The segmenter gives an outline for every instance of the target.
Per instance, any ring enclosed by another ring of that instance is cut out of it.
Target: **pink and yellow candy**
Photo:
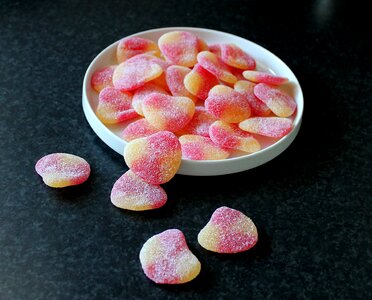
[[[286,135],[291,131],[292,127],[292,121],[286,118],[272,117],[254,117],[246,120],[240,123],[239,126],[242,130],[253,133],[274,138],[280,138]]]
[[[129,37],[121,40],[118,45],[117,50],[117,59],[119,63],[123,62],[128,59],[139,54],[148,53],[156,56],[160,56],[160,51],[156,43],[150,40],[144,38],[138,37]]]
[[[229,151],[214,143],[209,137],[205,137],[196,135],[184,135],[179,138],[181,144],[182,152],[182,157],[187,159],[194,160],[218,160],[227,158],[230,154]]]
[[[166,131],[161,131],[147,137],[140,138],[133,140],[127,144],[124,150],[124,158],[126,163],[131,170],[145,181],[151,184],[157,185],[165,183],[172,179],[178,170],[181,163],[181,146],[179,140],[173,133]]]
[[[180,130],[177,134],[182,135],[189,134],[198,135],[202,136],[209,137],[209,128],[211,124],[215,121],[216,121],[216,118],[207,112],[203,106],[196,106],[195,108],[195,112],[192,119],[185,127]]]
[[[190,73],[191,69],[181,66],[174,65],[167,68],[166,75],[166,82],[170,91],[173,96],[183,96],[188,97],[194,101],[195,103],[197,99],[197,98],[187,90],[184,84],[184,79],[187,74]]]
[[[50,187],[59,188],[76,185],[80,184],[84,182],[89,178],[90,172],[90,167],[88,163],[82,158],[78,156],[70,154],[64,153],[53,153],[43,157],[36,163],[35,168],[36,172],[43,178],[44,183]]]
[[[153,185],[146,182],[130,170],[129,170],[121,176],[115,183],[112,189],[111,194],[111,202],[117,207],[124,209],[136,211],[140,211],[154,209],[158,208],[162,206],[166,203],[167,199],[167,194],[161,186],[157,185]]]
[[[222,44],[220,45],[221,57],[222,61],[228,65],[239,69],[248,70],[254,70],[256,66],[256,63],[254,59],[240,48],[234,44]]]
[[[198,243],[204,248],[210,251],[221,253],[236,253],[248,250],[256,244],[258,240],[258,235],[256,227],[251,219],[239,211],[234,209],[230,208],[224,206],[216,209],[207,225],[198,233]]]
[[[157,85],[152,81],[135,90],[132,100],[132,105],[134,109],[138,114],[143,116],[142,103],[147,96],[153,93],[158,93],[168,95],[168,94],[165,89]]]
[[[210,126],[209,131],[210,137],[213,142],[218,145],[225,148],[229,148],[239,150],[246,152],[252,153],[260,150],[260,143],[250,134],[240,129],[237,124],[231,124],[221,121],[216,121]]]
[[[151,125],[146,119],[142,118],[129,124],[124,129],[121,136],[124,140],[128,142],[136,139],[144,137],[149,136],[157,132],[159,132],[159,130]]]
[[[147,240],[141,248],[139,257],[143,271],[148,278],[158,284],[180,284],[188,282],[194,279],[200,273],[201,265],[198,259],[188,248],[184,234],[179,229],[170,229],[153,236]]]
[[[116,67],[116,65],[111,65],[113,66],[108,66],[98,70],[94,73],[91,79],[91,85],[94,90],[98,92],[99,92],[106,87],[114,86],[112,80],[114,71]]]
[[[255,71],[248,70],[243,72],[243,76],[248,80],[252,82],[259,83],[265,83],[271,85],[280,85],[288,82],[288,78],[277,76],[269,73],[256,71]]]

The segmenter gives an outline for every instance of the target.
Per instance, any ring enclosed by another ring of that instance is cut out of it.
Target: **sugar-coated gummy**
[[[133,96],[132,101],[132,105],[134,109],[138,114],[143,116],[142,103],[143,101],[149,94],[154,93],[168,94],[165,89],[153,83],[155,82],[153,81],[147,83],[143,86],[135,90]]]
[[[150,124],[146,119],[142,118],[142,119],[137,120],[127,125],[124,129],[121,135],[121,136],[124,140],[128,142],[136,139],[144,137],[149,136],[157,132],[159,132],[159,130]]]
[[[220,44],[221,58],[223,62],[232,67],[245,70],[254,70],[256,67],[256,63],[254,59],[248,54],[241,49],[241,48],[234,44]]]
[[[178,170],[181,163],[181,158],[182,156],[180,143],[176,135],[168,131],[161,131],[146,137],[140,138],[130,141],[126,146],[124,150],[124,159],[129,168],[137,175],[147,182],[156,185],[165,183],[172,179]]]
[[[91,85],[94,90],[98,92],[99,92],[106,87],[113,86],[112,78],[116,65],[111,65],[113,66],[108,66],[98,70],[93,73],[91,80]]]
[[[166,203],[167,199],[167,194],[161,186],[157,185],[153,185],[146,182],[130,170],[129,170],[121,176],[115,183],[112,189],[111,194],[111,202],[117,207],[128,210],[138,211],[149,210],[158,208],[162,206]]]
[[[218,160],[225,159],[231,154],[227,149],[220,146],[214,143],[209,137],[205,137],[196,135],[184,135],[179,138],[181,144],[182,152],[182,157],[187,159],[194,160]]]
[[[191,69],[181,66],[173,65],[168,68],[167,67],[165,79],[166,77],[166,82],[170,91],[173,96],[183,96],[191,98],[195,103],[197,99],[197,97],[190,93],[186,88],[184,84],[184,79],[187,74],[190,73]]]
[[[288,78],[284,77],[277,76],[270,73],[255,71],[248,70],[243,72],[243,76],[248,80],[257,83],[265,83],[271,85],[281,85],[288,82]]]
[[[35,170],[42,178],[45,184],[51,187],[59,188],[76,185],[80,184],[84,182],[89,178],[90,172],[90,167],[86,160],[78,156],[66,153],[53,153],[43,157],[39,159],[35,166]]]
[[[189,134],[198,135],[202,136],[209,137],[209,128],[211,124],[215,121],[216,121],[216,118],[207,112],[203,106],[196,106],[195,108],[195,112],[191,121],[184,127],[179,131],[177,133],[178,135],[182,135]]]
[[[198,243],[204,248],[210,251],[221,253],[236,253],[248,250],[256,244],[258,240],[258,235],[256,227],[251,219],[241,212],[237,210],[223,206],[215,210],[210,220],[202,230],[198,233]]]
[[[147,39],[139,37],[128,37],[121,40],[120,41],[117,48],[117,59],[119,63],[123,62],[128,59],[139,54],[147,53],[152,54],[158,56],[160,55],[160,51],[157,45],[154,41]]]
[[[198,259],[188,248],[184,234],[179,229],[169,229],[153,236],[145,242],[140,251],[139,257],[142,268],[146,276],[151,280],[158,284],[180,284],[188,282],[194,279],[200,273],[201,265]]]
[[[292,122],[289,118],[269,117],[253,117],[239,123],[239,127],[243,130],[253,133],[274,138],[280,138],[286,135],[291,131],[292,127]]]

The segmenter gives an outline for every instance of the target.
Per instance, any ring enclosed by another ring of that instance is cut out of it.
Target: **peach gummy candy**
[[[142,268],[146,276],[151,280],[159,284],[180,284],[188,282],[194,279],[200,273],[201,265],[198,259],[188,248],[184,234],[179,229],[170,229],[151,237],[145,242],[140,251],[139,257]]]
[[[253,133],[274,138],[280,138],[286,135],[291,131],[292,127],[292,121],[286,118],[272,117],[254,117],[246,120],[240,123],[239,126],[242,130]]]
[[[254,92],[255,96],[267,105],[271,110],[274,114],[280,117],[287,117],[291,116],[294,112],[296,108],[296,103],[290,95],[279,89],[263,83],[258,83],[254,88]]]
[[[177,134],[182,135],[189,134],[198,135],[202,136],[209,137],[209,128],[211,124],[215,121],[216,121],[216,118],[207,112],[203,106],[196,106],[194,115],[192,119],[185,127],[180,130]]]
[[[119,123],[124,121],[139,116],[132,107],[132,103],[131,94],[126,92],[122,92],[112,87],[106,87],[100,92],[98,105],[96,110],[96,114],[103,123],[108,124],[114,124]]]
[[[248,102],[243,95],[237,92],[233,89],[227,86],[221,85],[217,85],[212,88],[209,92],[208,97],[205,101],[205,108],[209,113],[217,118],[229,123],[238,123],[250,117],[251,111],[250,107]]]
[[[186,124],[190,122],[193,116],[195,109],[195,104],[190,98],[186,97],[175,97],[157,93],[152,93],[146,97],[142,103],[142,109],[145,117],[151,125],[161,130],[165,130],[175,132],[183,128]]]
[[[239,150],[246,152],[252,153],[260,150],[260,145],[258,141],[250,134],[240,129],[237,124],[232,124],[226,123],[222,121],[216,121],[210,126],[209,131],[210,137],[213,142],[218,145],[225,148],[229,148]]]
[[[42,177],[45,184],[51,187],[59,188],[81,184],[87,180],[90,174],[90,167],[88,163],[82,158],[71,154],[63,153],[54,153],[45,156],[40,159],[36,164],[35,169],[38,174]]]
[[[280,85],[288,82],[288,78],[278,76],[268,73],[256,71],[249,71],[249,70],[243,72],[243,76],[248,80],[257,83],[265,83],[271,85]]]
[[[142,103],[147,96],[152,93],[159,93],[167,95],[168,93],[161,87],[157,85],[152,81],[137,89],[134,92],[132,100],[132,105],[134,109],[138,114],[143,116]]]
[[[163,188],[158,185],[154,185],[147,183],[142,179],[130,170],[129,170],[120,177],[115,183],[112,189],[111,194],[111,201],[115,206],[120,208],[129,210],[138,211],[149,210],[158,208],[162,206],[166,203],[167,199],[167,195]]]
[[[94,90],[98,92],[100,92],[103,88],[111,86],[113,86],[112,80],[114,71],[116,67],[116,65],[111,65],[113,66],[108,66],[101,69],[95,72],[94,73],[91,79],[91,85]]]
[[[194,160],[218,160],[227,158],[230,154],[229,151],[214,143],[209,137],[205,137],[196,135],[184,135],[179,138],[181,144],[182,152],[182,157],[187,159]]]
[[[183,96],[188,97],[194,101],[195,103],[197,99],[197,98],[187,90],[184,84],[184,79],[187,74],[190,73],[191,69],[181,66],[173,65],[168,68],[166,72],[166,82],[170,91],[173,96]]]
[[[147,182],[156,185],[165,183],[172,179],[178,170],[181,163],[181,148],[179,140],[173,133],[166,131],[161,131],[147,137],[140,138],[133,140],[127,144],[124,150],[124,159],[129,168],[137,175]]]
[[[153,134],[157,132],[159,132],[159,130],[151,125],[147,120],[143,118],[133,122],[129,124],[124,129],[121,136],[124,140],[128,142],[133,140],[139,138],[145,137]]]
[[[256,67],[256,63],[254,59],[240,48],[237,46],[233,44],[222,44],[220,45],[221,57],[222,61],[228,65],[239,69],[248,70],[254,70]]]
[[[256,227],[251,219],[239,211],[234,209],[230,208],[224,206],[216,209],[207,225],[198,233],[198,243],[204,248],[210,251],[221,253],[236,253],[248,250],[256,244],[258,240],[258,235]]]
[[[118,45],[117,50],[117,59],[119,63],[123,62],[128,59],[139,54],[147,53],[152,54],[156,56],[160,56],[160,51],[156,43],[150,40],[144,38],[138,37],[129,37],[121,40]]]

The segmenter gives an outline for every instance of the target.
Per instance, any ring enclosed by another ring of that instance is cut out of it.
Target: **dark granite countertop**
[[[180,1],[13,1],[3,0],[0,5],[0,257],[0,299],[170,299],[176,297],[183,299],[364,299],[372,298],[371,273],[371,235],[372,229],[371,166],[372,40],[370,36],[368,10],[350,1],[321,0],[313,1],[188,1],[187,5]],[[164,187],[170,198],[166,206],[156,211],[140,213],[122,211],[111,205],[109,197],[113,183],[127,168],[122,158],[103,143],[94,133],[86,121],[81,106],[81,89],[84,73],[90,62],[103,48],[124,36],[148,29],[169,26],[189,26],[209,28],[233,33],[262,45],[283,59],[296,74],[302,86],[305,98],[305,113],[302,127],[296,140],[283,154],[261,167],[237,174],[217,177],[191,177],[178,175]],[[175,226],[185,233],[189,246],[202,263],[202,272],[194,282],[180,286],[158,286],[149,281],[141,270],[138,255],[144,241],[156,233]],[[260,240],[256,247],[245,253],[229,256],[209,253],[198,245],[196,236],[215,209],[223,204],[240,210],[252,217],[258,227]],[[34,170],[35,161],[50,152],[68,152],[84,157],[92,166],[91,178],[81,186],[63,189],[48,189]]]

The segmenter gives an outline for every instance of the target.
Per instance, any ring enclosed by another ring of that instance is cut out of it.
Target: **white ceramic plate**
[[[252,154],[236,153],[230,158],[224,160],[206,161],[196,161],[183,159],[178,174],[201,176],[221,175],[239,172],[253,168],[268,162],[281,153],[290,145],[298,133],[301,123],[303,112],[303,94],[299,83],[296,77],[287,65],[275,55],[264,48],[250,41],[234,35],[218,31],[200,28],[182,27],[173,27],[169,28],[162,28],[145,31],[131,35],[145,38],[157,41],[160,36],[169,31],[180,30],[192,32],[204,40],[209,44],[216,43],[234,43],[243,49],[253,57],[256,61],[259,69],[268,71],[281,76],[289,78],[290,83],[284,87],[294,98],[297,103],[297,110],[293,118],[293,129],[289,134],[274,143],[270,145],[270,139],[261,138],[260,141],[264,149]],[[116,57],[116,48],[119,41],[117,41],[98,54],[88,67],[84,78],[82,96],[82,104],[85,115],[90,125],[94,131],[107,145],[118,153],[122,154],[126,143],[120,136],[120,134],[127,123],[117,125],[105,125],[98,118],[95,113],[98,101],[98,95],[91,87],[91,77],[94,72],[99,69],[109,65],[117,64]]]

